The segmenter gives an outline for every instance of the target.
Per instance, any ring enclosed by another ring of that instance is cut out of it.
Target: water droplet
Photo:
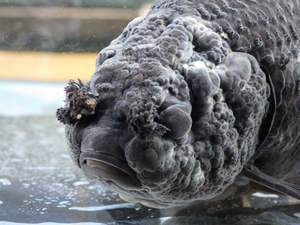
[[[15,163],[19,163],[22,162],[22,159],[17,158],[13,158],[12,157],[11,162]]]
[[[0,184],[3,184],[1,185],[7,186],[11,185],[11,183],[7,178],[3,178],[1,179],[0,180]]]
[[[27,183],[23,183],[24,188],[27,188],[31,185]]]
[[[294,213],[293,216],[296,216],[294,217],[300,218],[300,213]]]
[[[257,192],[253,194],[252,195],[252,196],[262,198],[279,198],[279,196],[275,194],[270,194]]]
[[[78,182],[74,182],[73,185],[75,186],[79,186],[91,184],[90,183],[89,181],[76,181]]]
[[[91,190],[95,190],[96,189],[95,186],[89,186],[88,189]]]

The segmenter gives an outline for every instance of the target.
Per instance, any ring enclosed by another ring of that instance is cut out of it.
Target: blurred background
[[[71,78],[75,78],[80,77],[84,80],[88,80],[94,69],[94,63],[96,55],[103,47],[109,45],[110,41],[118,36],[129,21],[136,17],[145,15],[152,0],[59,0],[0,0],[0,78],[14,80],[19,79],[23,80],[46,81],[66,81]]]

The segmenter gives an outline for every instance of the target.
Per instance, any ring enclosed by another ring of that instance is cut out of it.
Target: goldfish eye
[[[98,55],[96,62],[96,68],[101,65],[104,61],[115,56],[116,52],[114,49],[103,49]]]

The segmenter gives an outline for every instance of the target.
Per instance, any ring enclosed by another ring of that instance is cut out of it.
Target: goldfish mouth
[[[94,152],[91,148],[87,150],[83,151],[80,157],[80,165],[85,175],[90,178],[95,178],[101,181],[104,181],[110,183],[112,182],[118,186],[125,188],[129,190],[141,190],[141,184],[133,170],[129,167],[127,163],[116,157],[112,155]]]

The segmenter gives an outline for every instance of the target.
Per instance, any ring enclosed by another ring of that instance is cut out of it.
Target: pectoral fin
[[[300,200],[300,185],[295,184],[283,181],[280,180],[272,177],[262,172],[256,167],[252,165],[248,166],[247,166],[243,169],[242,174],[248,178],[253,182],[259,185],[263,186],[267,188],[283,194],[288,195],[295,198]]]

